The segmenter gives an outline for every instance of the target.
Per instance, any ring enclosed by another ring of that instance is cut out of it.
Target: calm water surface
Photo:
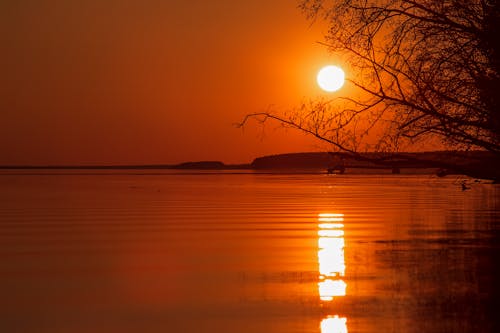
[[[363,176],[308,174],[198,174],[124,173],[36,175],[0,173],[0,332],[107,332],[314,332],[318,333],[433,332],[499,332],[497,320],[499,292],[500,186],[470,181],[471,188],[463,192],[457,178],[437,178],[429,176]]]

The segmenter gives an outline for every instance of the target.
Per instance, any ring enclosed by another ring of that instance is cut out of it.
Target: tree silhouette
[[[472,0],[302,0],[299,6],[310,20],[327,20],[329,28],[324,44],[333,53],[345,59],[354,74],[347,79],[357,92],[349,96],[338,97],[332,100],[319,100],[306,103],[285,114],[277,114],[272,111],[253,114],[244,119],[243,124],[251,117],[262,120],[274,119],[284,124],[304,131],[332,144],[336,149],[356,155],[363,151],[375,151],[392,153],[434,143],[458,151],[481,149],[489,152],[493,163],[498,164],[500,153],[500,61],[500,42],[496,35],[500,30],[500,1]],[[498,172],[485,177],[498,179]]]

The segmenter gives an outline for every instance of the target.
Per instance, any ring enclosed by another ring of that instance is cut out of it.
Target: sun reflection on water
[[[347,283],[341,278],[345,276],[345,268],[344,249],[345,245],[344,236],[344,214],[323,213],[318,215],[318,248],[319,278],[318,287],[320,300],[327,302],[333,301],[335,297],[346,296]],[[347,333],[347,318],[341,318],[337,315],[333,316],[329,316],[322,320],[321,325],[321,333]]]
[[[324,301],[331,301],[334,297],[346,295],[346,283],[341,279],[345,274],[344,245],[345,247],[343,223],[320,223],[318,233],[318,246],[319,276],[320,282],[318,282],[320,299]],[[344,219],[343,214],[328,214],[324,213],[319,215],[318,222],[343,222]]]
[[[320,325],[321,329],[321,333],[347,333],[347,327],[346,323],[347,319],[345,318],[340,318],[337,316],[330,316],[324,319],[323,319]]]

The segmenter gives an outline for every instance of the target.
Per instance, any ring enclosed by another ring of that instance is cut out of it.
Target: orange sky
[[[272,123],[267,126],[263,138],[259,126],[252,123],[243,131],[232,126],[247,113],[262,111],[272,104],[281,109],[298,104],[302,100],[322,95],[315,82],[315,75],[321,66],[336,61],[319,43],[325,30],[307,21],[298,9],[296,0],[215,1],[197,0],[129,0],[5,0],[0,2],[0,164],[88,164],[175,163],[192,160],[220,160],[227,163],[245,163],[261,155],[286,152],[318,150],[317,142],[298,133],[277,129]]]

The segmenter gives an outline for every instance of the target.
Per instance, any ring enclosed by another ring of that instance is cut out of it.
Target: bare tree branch
[[[271,111],[249,115],[238,125],[243,126],[251,117],[262,121],[273,120],[311,135],[331,145],[334,149],[357,155],[362,148],[395,153],[400,148],[410,149],[421,142],[439,142],[451,149],[462,150],[478,149],[489,151],[500,159],[500,42],[496,36],[500,30],[500,2],[479,0],[302,0],[299,7],[309,19],[327,21],[329,28],[324,44],[333,54],[340,54],[348,60],[354,74],[349,81],[357,90],[356,94],[342,97],[330,102],[320,101],[305,104],[282,115]]]

